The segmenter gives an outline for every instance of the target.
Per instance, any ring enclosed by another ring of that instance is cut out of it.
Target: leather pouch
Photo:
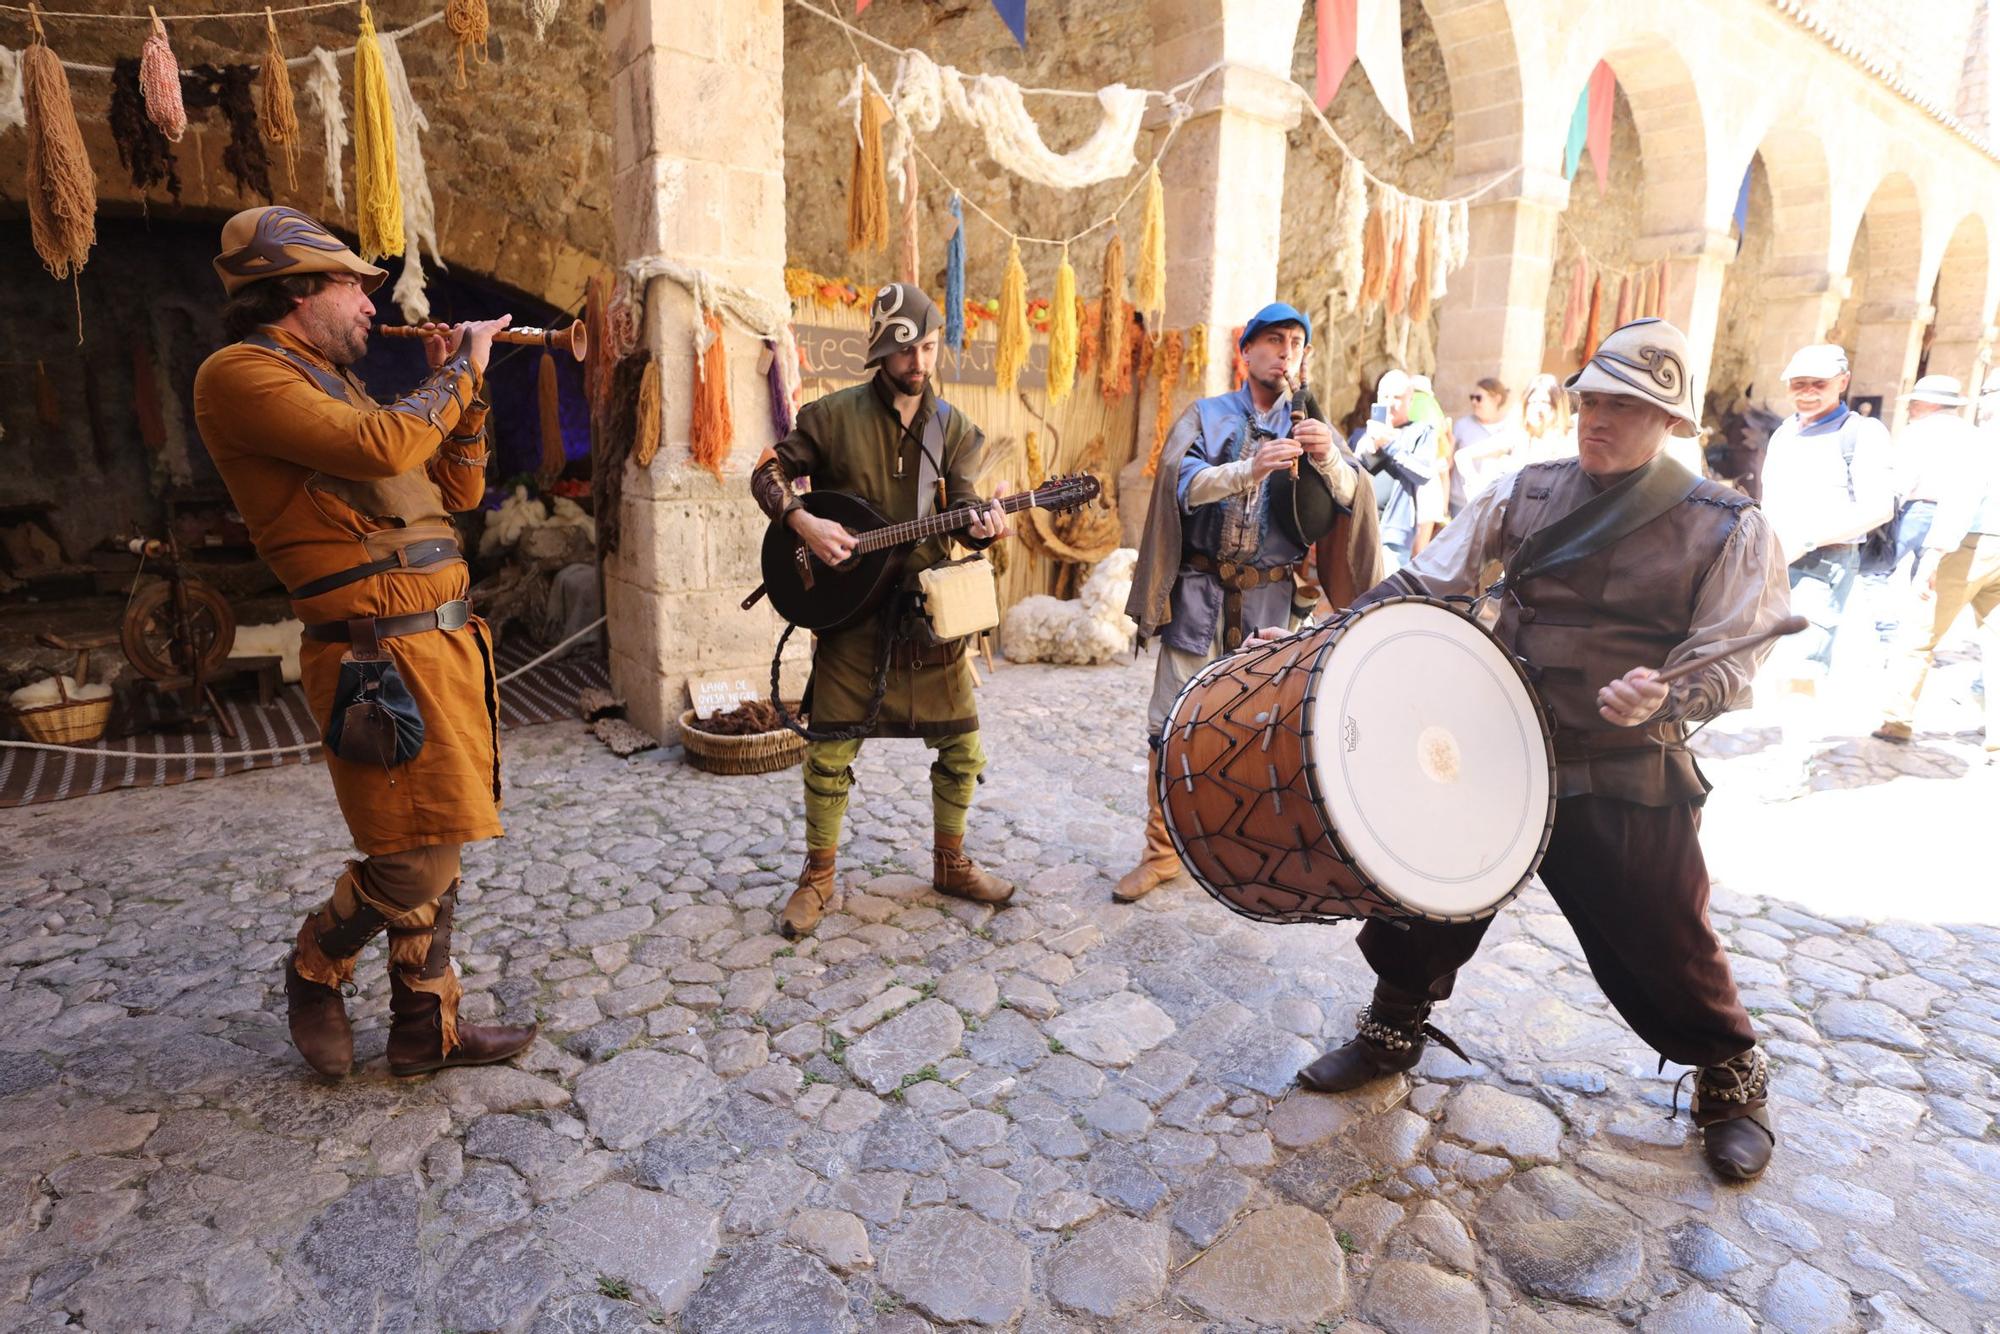
[[[407,763],[422,750],[426,731],[419,708],[391,658],[357,658],[350,656],[342,659],[331,715],[324,729],[324,743],[332,754],[345,762],[390,768]]]

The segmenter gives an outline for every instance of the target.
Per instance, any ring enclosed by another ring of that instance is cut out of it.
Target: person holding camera
[[[1373,476],[1385,566],[1392,573],[1408,563],[1414,554],[1420,521],[1419,495],[1438,477],[1444,465],[1437,423],[1412,420],[1411,409],[1416,387],[1413,377],[1398,368],[1381,375],[1368,422],[1349,441],[1361,466]]]
[[[1381,577],[1372,503],[1354,504],[1360,477],[1303,391],[1294,390],[1304,371],[1313,331],[1309,317],[1288,304],[1272,302],[1251,318],[1238,341],[1247,376],[1238,390],[1194,402],[1177,420],[1162,449],[1127,612],[1138,623],[1140,640],[1157,636],[1161,642],[1147,719],[1148,745],[1157,749],[1164,720],[1181,689],[1202,667],[1259,629],[1291,626],[1296,579],[1308,565],[1331,605],[1340,606]],[[1121,903],[1140,899],[1181,870],[1151,785],[1142,861],[1119,880],[1112,896]]]

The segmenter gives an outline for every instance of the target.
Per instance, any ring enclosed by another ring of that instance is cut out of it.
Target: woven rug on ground
[[[248,758],[215,759],[226,752],[259,750],[316,741],[319,733],[300,687],[292,685],[263,707],[251,699],[225,699],[222,706],[237,735],[233,740],[212,723],[166,731],[155,730],[162,719],[149,694],[134,715],[114,714],[114,734],[91,746],[61,752],[0,748],[0,810],[124,788],[161,786],[282,765],[318,762],[317,748]],[[607,666],[593,655],[581,654],[544,663],[500,687],[500,711],[503,730],[577,718],[577,696],[586,687],[610,688]],[[516,635],[503,644],[495,660],[503,677],[540,653],[542,647]],[[141,752],[142,756],[109,756],[103,752]]]

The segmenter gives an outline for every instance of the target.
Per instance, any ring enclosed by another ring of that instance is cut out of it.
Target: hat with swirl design
[[[1687,344],[1685,334],[1673,325],[1657,318],[1645,318],[1620,326],[1603,339],[1587,364],[1564,383],[1572,394],[1591,392],[1619,394],[1644,399],[1677,418],[1670,431],[1677,436],[1693,437],[1699,434],[1687,368]]]
[[[943,317],[937,306],[922,288],[912,284],[892,283],[883,286],[877,293],[870,309],[869,346],[866,365],[872,367],[887,357],[916,344],[930,333],[943,327]]]
[[[364,261],[311,216],[285,206],[265,206],[239,212],[226,222],[221,233],[221,252],[213,262],[227,295],[232,297],[245,287],[267,278],[320,273],[353,274],[370,294],[386,279],[386,271]]]

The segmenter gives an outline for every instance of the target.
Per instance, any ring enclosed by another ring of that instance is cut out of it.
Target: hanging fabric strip
[[[1615,105],[1616,77],[1608,64],[1601,60],[1593,70],[1589,84],[1589,120],[1587,146],[1596,176],[1600,194],[1607,192],[1610,161],[1612,126]]]
[[[965,344],[965,267],[966,263],[965,226],[962,197],[955,191],[948,206],[951,219],[947,248],[944,342],[955,351],[962,351]]]
[[[1356,57],[1367,75],[1383,110],[1407,138],[1413,139],[1403,61],[1403,37],[1400,0],[1360,0],[1356,28]]]
[[[1323,111],[1336,96],[1345,74],[1356,58],[1357,0],[1316,0],[1316,51],[1315,103]]]
[[[1008,28],[1018,45],[1025,50],[1027,43],[1027,0],[992,0],[994,8]]]

